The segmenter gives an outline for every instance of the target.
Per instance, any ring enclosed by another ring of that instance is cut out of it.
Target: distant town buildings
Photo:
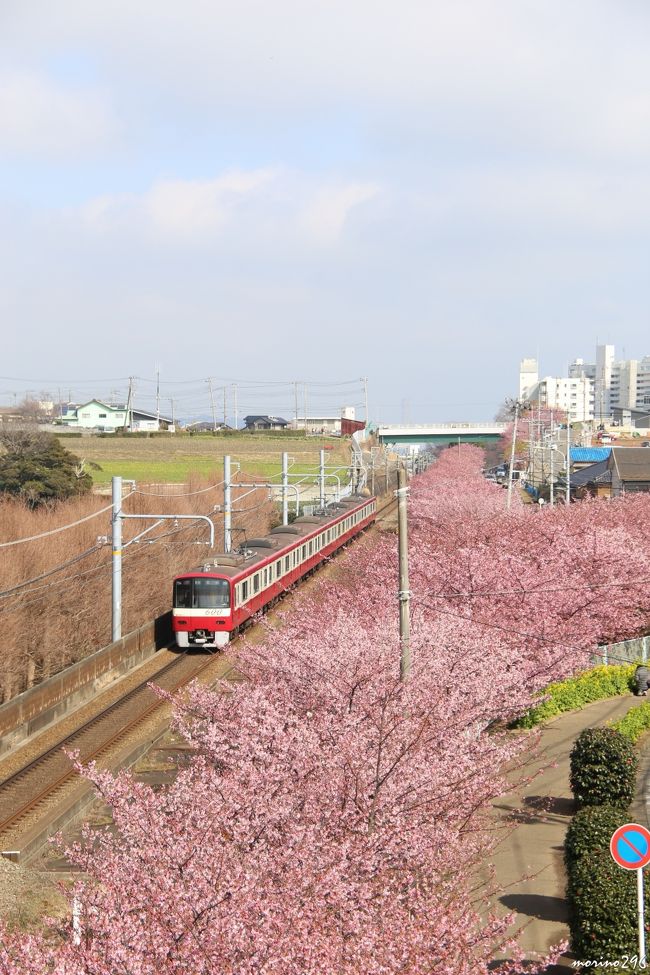
[[[627,413],[650,413],[650,355],[641,359],[616,360],[614,345],[597,345],[595,361],[589,362],[577,357],[569,366],[567,377],[540,377],[537,359],[525,357],[520,363],[519,386],[519,398],[552,409],[557,409],[568,413],[572,421],[594,420],[604,423],[616,416],[619,422],[630,422],[631,418]]]

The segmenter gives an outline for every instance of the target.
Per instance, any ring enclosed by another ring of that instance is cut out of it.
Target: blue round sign
[[[626,869],[639,869],[650,863],[650,832],[644,827],[638,824],[630,823],[618,828],[611,837],[610,850],[613,858],[618,865]]]

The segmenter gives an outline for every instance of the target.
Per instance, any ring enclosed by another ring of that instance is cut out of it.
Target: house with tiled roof
[[[626,493],[637,492],[650,492],[650,447],[619,447],[615,446],[611,450],[608,464],[612,479],[612,496],[616,497]]]
[[[588,496],[610,498],[612,491],[612,473],[609,467],[609,457],[599,462],[586,465],[571,473],[571,496],[579,499]]]

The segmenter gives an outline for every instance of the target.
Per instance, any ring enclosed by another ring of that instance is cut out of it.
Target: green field
[[[315,474],[318,470],[320,448],[326,448],[326,466],[347,467],[350,457],[349,444],[339,438],[275,438],[247,434],[223,437],[171,435],[150,438],[104,437],[61,438],[62,443],[74,454],[87,462],[95,485],[99,487],[109,484],[112,476],[118,475],[142,483],[185,483],[193,476],[221,480],[223,473],[223,456],[230,454],[234,472],[240,464],[243,480],[250,478],[279,479],[282,451],[289,453],[290,474]],[[100,470],[92,469],[91,464],[99,464]]]

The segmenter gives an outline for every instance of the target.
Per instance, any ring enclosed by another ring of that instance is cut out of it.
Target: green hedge
[[[611,962],[609,966],[590,966],[590,971],[603,972],[612,970],[612,962],[618,961],[621,967],[624,955],[631,956],[637,953],[637,916],[636,871],[628,871],[617,866],[608,849],[595,849],[583,856],[572,866],[569,895],[571,947],[579,960]],[[645,884],[645,903],[646,917],[650,917],[650,885]]]
[[[633,692],[636,686],[634,678],[636,664],[611,666],[601,665],[562,681],[551,684],[540,694],[546,699],[515,722],[516,727],[530,728],[561,713],[579,709],[597,700]]]
[[[615,730],[626,737],[634,744],[644,732],[650,730],[650,702],[644,702],[638,706],[632,707],[625,716],[611,726]]]
[[[573,818],[566,833],[564,848],[564,858],[569,880],[569,893],[571,889],[571,872],[574,865],[584,856],[589,856],[596,851],[601,850],[609,851],[609,846],[612,834],[618,827],[627,823],[629,815],[625,808],[605,804],[598,806],[590,806],[580,809]]]
[[[624,955],[633,956],[637,950],[637,904],[635,872],[622,869],[615,864],[610,853],[610,841],[615,829],[627,822],[630,816],[625,809],[608,805],[586,807],[577,812],[568,830],[565,841],[565,863],[568,877],[567,892],[571,948],[579,960],[610,962],[610,965],[590,965],[590,970],[598,972],[611,971],[611,962],[621,963]],[[646,885],[646,914],[650,917],[650,888]]]
[[[590,728],[584,730],[577,738],[570,756],[570,784],[578,806],[610,804],[627,807],[633,799],[638,762],[632,742],[613,728]]]

